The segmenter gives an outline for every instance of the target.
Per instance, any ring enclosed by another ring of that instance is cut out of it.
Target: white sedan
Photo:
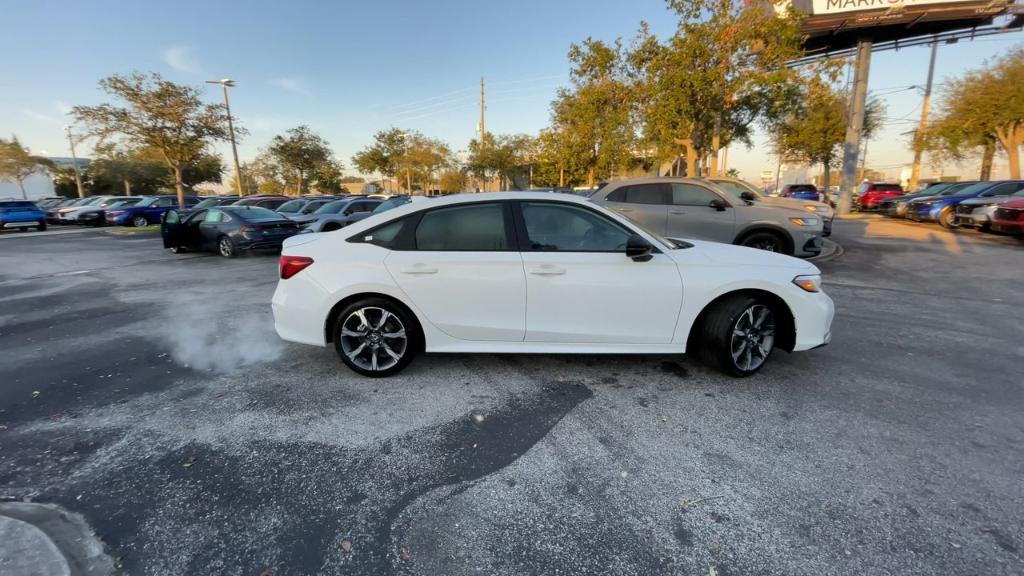
[[[730,375],[747,376],[762,368],[776,347],[788,351],[805,351],[828,343],[834,308],[831,299],[821,291],[819,270],[808,262],[778,254],[726,244],[663,238],[614,213],[575,195],[511,192],[451,196],[424,203],[410,203],[331,232],[300,235],[285,240],[279,267],[280,279],[272,301],[276,332],[285,340],[319,346],[333,345],[342,361],[355,372],[369,376],[388,376],[404,369],[417,352],[494,353],[690,353]]]

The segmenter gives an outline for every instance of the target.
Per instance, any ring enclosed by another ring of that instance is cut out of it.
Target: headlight
[[[804,211],[813,212],[820,214],[828,214],[830,210],[829,206],[819,205],[809,205],[811,204],[803,206]]]
[[[802,275],[794,278],[792,282],[799,287],[807,292],[816,293],[821,291],[821,279],[820,275]]]
[[[799,226],[813,227],[818,224],[818,218],[800,217],[789,217],[790,222]]]

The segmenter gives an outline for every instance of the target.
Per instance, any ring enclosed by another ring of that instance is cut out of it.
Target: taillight
[[[240,226],[239,231],[243,233],[257,231],[259,228],[249,225],[244,225]]]
[[[290,278],[313,263],[313,258],[302,256],[291,256],[281,255],[279,259],[279,275],[281,279],[286,279]]]

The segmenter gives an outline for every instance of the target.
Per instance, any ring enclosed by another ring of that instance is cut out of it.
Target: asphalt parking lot
[[[167,254],[154,234],[112,235],[102,230],[54,234],[19,233],[0,236],[0,498],[55,503],[83,515],[130,574],[629,574],[744,575],[1021,574],[1024,570],[1024,333],[1023,324],[1024,242],[868,217],[837,222],[834,234],[845,253],[819,264],[838,309],[831,346],[808,353],[776,356],[763,372],[746,380],[730,380],[683,357],[437,355],[418,358],[407,371],[386,380],[364,379],[344,369],[331,350],[285,344],[274,335],[268,304],[276,282],[276,257],[259,255],[230,260],[211,255]]]

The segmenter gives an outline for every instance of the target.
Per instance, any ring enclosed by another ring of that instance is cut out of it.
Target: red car
[[[999,204],[992,216],[990,229],[993,231],[1017,235],[1024,234],[1024,199],[1018,199],[1009,201]]]
[[[877,209],[881,201],[890,198],[903,195],[904,193],[902,185],[894,183],[876,183],[864,182],[858,188],[857,193],[858,203],[861,210],[872,210]]]

